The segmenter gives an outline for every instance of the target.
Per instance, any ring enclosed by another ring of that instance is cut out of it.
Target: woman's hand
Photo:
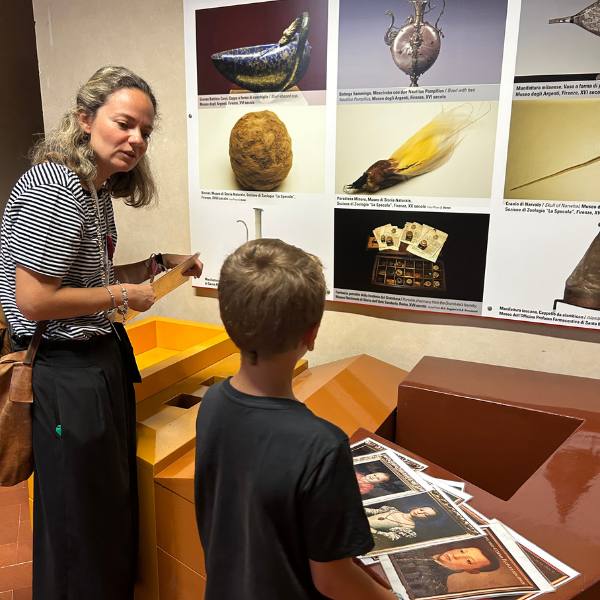
[[[164,264],[168,269],[172,269],[189,258],[191,255],[168,254],[162,254]],[[198,277],[201,275],[203,268],[203,263],[196,256],[194,265],[182,273],[182,275],[192,277]]]
[[[149,309],[157,300],[153,289],[150,284],[125,284],[122,286],[126,289],[128,297],[128,304],[131,309],[139,312],[143,312]],[[117,303],[122,305],[122,297],[120,302]]]

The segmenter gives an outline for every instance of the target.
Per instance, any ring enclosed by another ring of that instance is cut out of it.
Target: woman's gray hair
[[[79,117],[82,113],[93,118],[100,107],[104,105],[110,95],[120,89],[131,88],[140,90],[148,96],[157,115],[157,101],[150,87],[146,81],[125,67],[113,66],[106,66],[97,70],[92,76],[78,91],[75,105],[64,115],[56,128],[36,143],[29,154],[33,165],[48,161],[63,164],[75,172],[83,182],[95,178],[97,173],[94,153],[89,143],[89,135],[84,132],[80,126]],[[125,204],[135,207],[148,205],[156,196],[156,188],[147,157],[145,154],[131,171],[114,173],[108,181],[112,196],[125,198]]]

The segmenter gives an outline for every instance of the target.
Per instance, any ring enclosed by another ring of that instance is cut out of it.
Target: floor
[[[31,600],[32,552],[32,536],[26,482],[10,488],[0,487],[0,600]]]

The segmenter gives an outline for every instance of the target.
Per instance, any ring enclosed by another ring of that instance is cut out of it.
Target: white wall
[[[122,64],[136,71],[151,83],[159,101],[161,117],[160,126],[151,143],[150,155],[159,182],[160,202],[156,207],[145,209],[118,208],[119,241],[117,260],[122,263],[138,260],[155,251],[186,252],[190,251],[187,188],[185,84],[183,38],[183,1],[177,0],[34,0],[34,5],[45,127],[52,127],[72,101],[76,88],[103,64]],[[406,369],[412,368],[423,355],[433,355],[530,369],[600,378],[600,332],[565,329],[471,318],[369,309],[369,316],[350,312],[326,311],[315,352],[308,357],[313,365],[360,353],[366,353]],[[188,284],[152,309],[155,314],[218,323],[218,307],[215,298],[199,297]]]

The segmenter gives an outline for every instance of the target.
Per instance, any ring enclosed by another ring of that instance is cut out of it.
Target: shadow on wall
[[[31,0],[1,0],[0,5],[0,62],[2,66],[3,89],[9,91],[0,95],[0,163],[2,167],[0,171],[0,214],[3,213],[10,191],[19,177],[29,167],[28,151],[33,142],[33,136],[43,132],[43,120],[33,10]]]

